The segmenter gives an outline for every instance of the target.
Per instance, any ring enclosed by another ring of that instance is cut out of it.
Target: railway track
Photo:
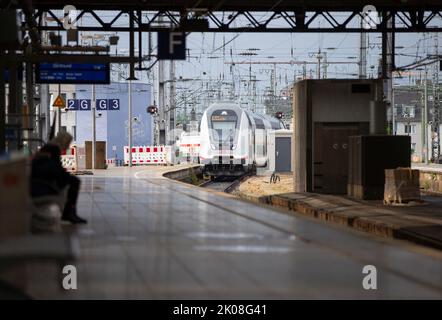
[[[200,184],[201,187],[210,189],[223,192],[229,192],[229,190],[233,188],[233,187],[239,180],[238,178],[226,177],[219,177],[215,179],[210,181],[204,182],[201,186]]]
[[[230,193],[248,174],[244,174],[243,176],[237,177],[224,176],[218,177],[213,180],[205,182],[199,186],[205,188],[206,188],[218,191]]]

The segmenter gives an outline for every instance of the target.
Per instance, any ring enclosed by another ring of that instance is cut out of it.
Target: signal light
[[[275,115],[276,118],[281,119],[285,116],[284,115],[283,112],[276,112]]]
[[[148,107],[147,108],[147,112],[150,114],[157,114],[158,112],[158,107],[157,107],[153,105]]]

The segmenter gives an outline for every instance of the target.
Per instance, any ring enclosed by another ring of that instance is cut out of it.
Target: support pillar
[[[6,114],[5,93],[5,84],[4,77],[0,75],[0,154],[1,154],[6,151],[5,130]],[[5,57],[4,56],[3,51],[0,51],[0,69],[2,73],[5,68],[5,66],[3,62]]]

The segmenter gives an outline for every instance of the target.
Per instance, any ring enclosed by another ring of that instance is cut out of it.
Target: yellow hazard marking
[[[65,108],[66,106],[65,101],[63,99],[59,94],[53,103],[52,107]]]

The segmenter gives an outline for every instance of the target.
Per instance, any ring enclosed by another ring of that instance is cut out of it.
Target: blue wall
[[[114,158],[116,154],[118,159],[123,159],[123,147],[128,144],[128,83],[113,83],[109,85],[96,85],[96,99],[120,99],[120,110],[116,111],[96,111],[97,116],[100,112],[102,115],[96,119],[96,137],[97,141],[106,141],[107,155],[108,159]],[[132,139],[133,145],[151,145],[153,142],[153,120],[151,115],[146,112],[146,108],[150,103],[151,88],[149,84],[132,82],[132,116],[138,118],[138,121],[132,123]],[[76,123],[77,127],[76,134],[77,145],[84,145],[84,141],[92,140],[92,118],[91,111],[78,111],[76,114]],[[76,99],[91,99],[91,85],[78,85],[76,88]],[[113,146],[116,146],[116,151],[113,151]]]

